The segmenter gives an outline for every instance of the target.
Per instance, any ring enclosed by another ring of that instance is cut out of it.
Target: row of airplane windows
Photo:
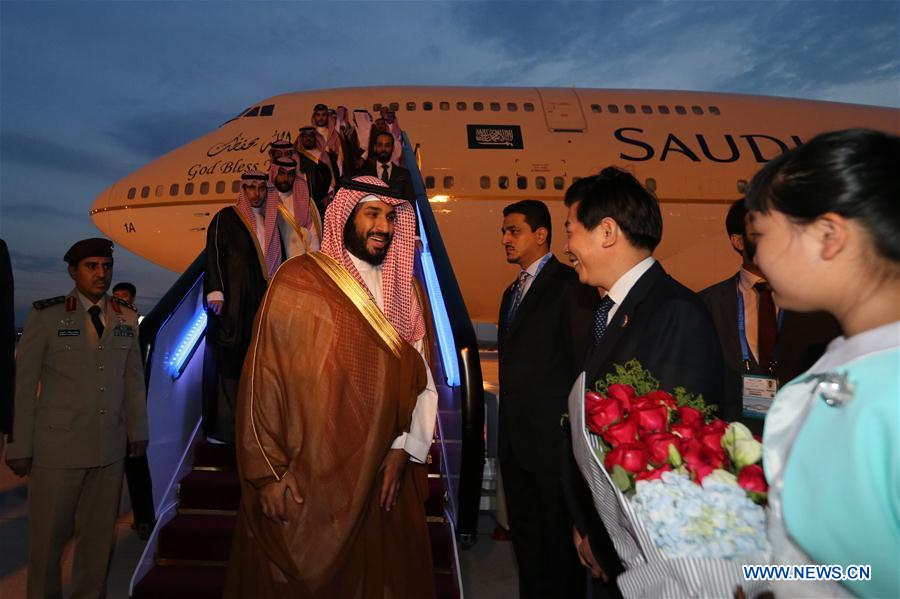
[[[722,115],[720,109],[716,106],[708,106],[705,112],[703,107],[696,105],[691,105],[690,112],[695,115],[702,115],[706,112],[716,116]],[[400,103],[394,102],[387,104],[373,103],[373,111],[379,113],[383,107],[396,112],[400,109]],[[660,114],[667,115],[673,112],[668,105],[657,105],[655,111]],[[637,114],[637,107],[631,104],[623,104],[621,110],[628,114]],[[682,105],[674,105],[674,114],[683,115],[688,114],[688,108]],[[606,111],[611,114],[618,114],[620,110],[619,104],[607,104]],[[437,104],[440,111],[451,111],[451,103],[447,101],[442,101]],[[654,107],[644,104],[639,106],[642,114],[654,114]],[[468,102],[459,101],[455,103],[456,111],[468,111]],[[502,111],[502,104],[498,102],[487,103],[491,111],[496,112]],[[514,102],[506,102],[506,111],[513,112],[518,112],[518,104]],[[485,103],[480,102],[472,102],[473,111],[485,111]],[[425,112],[434,110],[434,102],[427,101],[422,103],[422,108]],[[596,113],[603,113],[603,106],[599,104],[591,104],[591,112]],[[534,103],[525,103],[521,106],[525,112],[534,112]],[[407,102],[405,106],[407,111],[415,111],[417,107],[417,102]]]
[[[132,200],[139,196],[143,199],[151,198],[151,192],[154,197],[163,197],[165,193],[165,185],[156,185],[154,190],[149,186],[144,186],[138,191],[138,187],[131,187],[127,193],[127,199]],[[557,176],[550,178],[538,175],[534,177],[533,187],[538,190],[547,189],[549,184],[555,190],[565,190],[565,177]],[[195,191],[202,195],[208,195],[212,187],[210,182],[204,181],[196,185],[191,182],[183,184],[183,195],[194,195]],[[496,181],[496,187],[503,190],[512,188],[511,184],[512,178],[508,176],[497,176]],[[529,189],[529,176],[515,176],[515,188],[521,190]],[[494,184],[494,179],[490,176],[484,175],[479,178],[480,189],[491,189]],[[442,181],[445,190],[453,189],[455,185],[455,176],[443,176]],[[437,178],[428,174],[425,178],[426,189],[433,189],[437,187]],[[214,188],[216,194],[222,194],[226,192],[227,185],[226,181],[217,181]],[[181,189],[179,183],[174,183],[169,186],[168,195],[173,197],[178,196]],[[240,180],[233,180],[231,184],[231,193],[237,194],[240,190]],[[576,181],[579,177],[573,177],[572,182]]]

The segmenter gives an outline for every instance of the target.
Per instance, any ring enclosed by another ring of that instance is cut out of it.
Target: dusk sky
[[[61,257],[75,239],[100,235],[87,214],[93,200],[104,188],[145,163],[209,131],[257,100],[285,92],[331,87],[397,85],[560,86],[719,91],[807,98],[900,107],[900,2],[640,2],[516,3],[396,2],[313,3],[25,2],[1,1],[0,6],[0,236],[10,245],[16,285],[17,322],[21,324],[33,300],[67,293],[72,286]],[[145,314],[178,276],[120,248],[116,250],[115,281],[129,279],[139,287],[139,307]]]

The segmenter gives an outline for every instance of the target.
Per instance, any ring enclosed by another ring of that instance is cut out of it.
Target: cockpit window
[[[244,117],[255,117],[259,115],[260,111],[260,107],[256,106],[251,109],[246,113],[245,112]]]
[[[273,114],[274,110],[274,106],[275,105],[271,104],[270,105],[266,105],[262,106],[260,113],[260,116],[270,116]]]

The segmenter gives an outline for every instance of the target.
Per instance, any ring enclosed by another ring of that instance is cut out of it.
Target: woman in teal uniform
[[[900,381],[900,137],[859,129],[823,134],[771,161],[754,177],[746,199],[758,238],[756,260],[772,286],[779,306],[796,311],[826,310],[838,319],[846,336],[835,339],[818,363],[780,390],[768,415],[764,432],[764,467],[770,486],[768,531],[774,563],[793,565],[833,565],[839,568],[811,570],[831,577],[842,572],[844,580],[794,580],[773,582],[775,597],[900,597]]]

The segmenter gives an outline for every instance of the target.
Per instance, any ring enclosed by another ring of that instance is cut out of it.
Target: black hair
[[[751,180],[746,200],[748,210],[766,213],[774,209],[801,224],[810,223],[823,214],[833,212],[845,218],[857,220],[868,232],[878,253],[893,262],[900,262],[900,137],[868,129],[850,129],[818,135],[805,144],[782,154],[765,165]]]
[[[132,297],[136,297],[136,289],[135,285],[129,282],[119,282],[114,286],[112,290],[113,292],[120,291],[125,291],[129,293]]]
[[[576,218],[587,230],[593,230],[603,219],[608,217],[614,220],[633,246],[653,251],[660,242],[662,235],[662,218],[657,199],[653,194],[640,184],[632,174],[617,167],[606,167],[598,174],[578,180],[567,189],[565,196],[565,205],[569,207],[578,202]]]
[[[726,218],[726,230],[729,236],[734,235],[739,235],[744,238],[746,231],[746,221],[747,209],[743,198],[732,203],[728,211]]]
[[[392,144],[396,144],[396,141],[393,135],[390,131],[378,131],[373,137],[373,148],[376,141],[377,142],[378,137],[385,135],[390,137],[392,141]]]
[[[507,216],[512,213],[522,214],[525,218],[526,223],[530,226],[531,230],[535,231],[539,228],[544,227],[547,231],[547,245],[550,245],[552,238],[552,223],[550,214],[546,205],[541,201],[530,199],[526,199],[506,206],[503,210],[503,215]]]

